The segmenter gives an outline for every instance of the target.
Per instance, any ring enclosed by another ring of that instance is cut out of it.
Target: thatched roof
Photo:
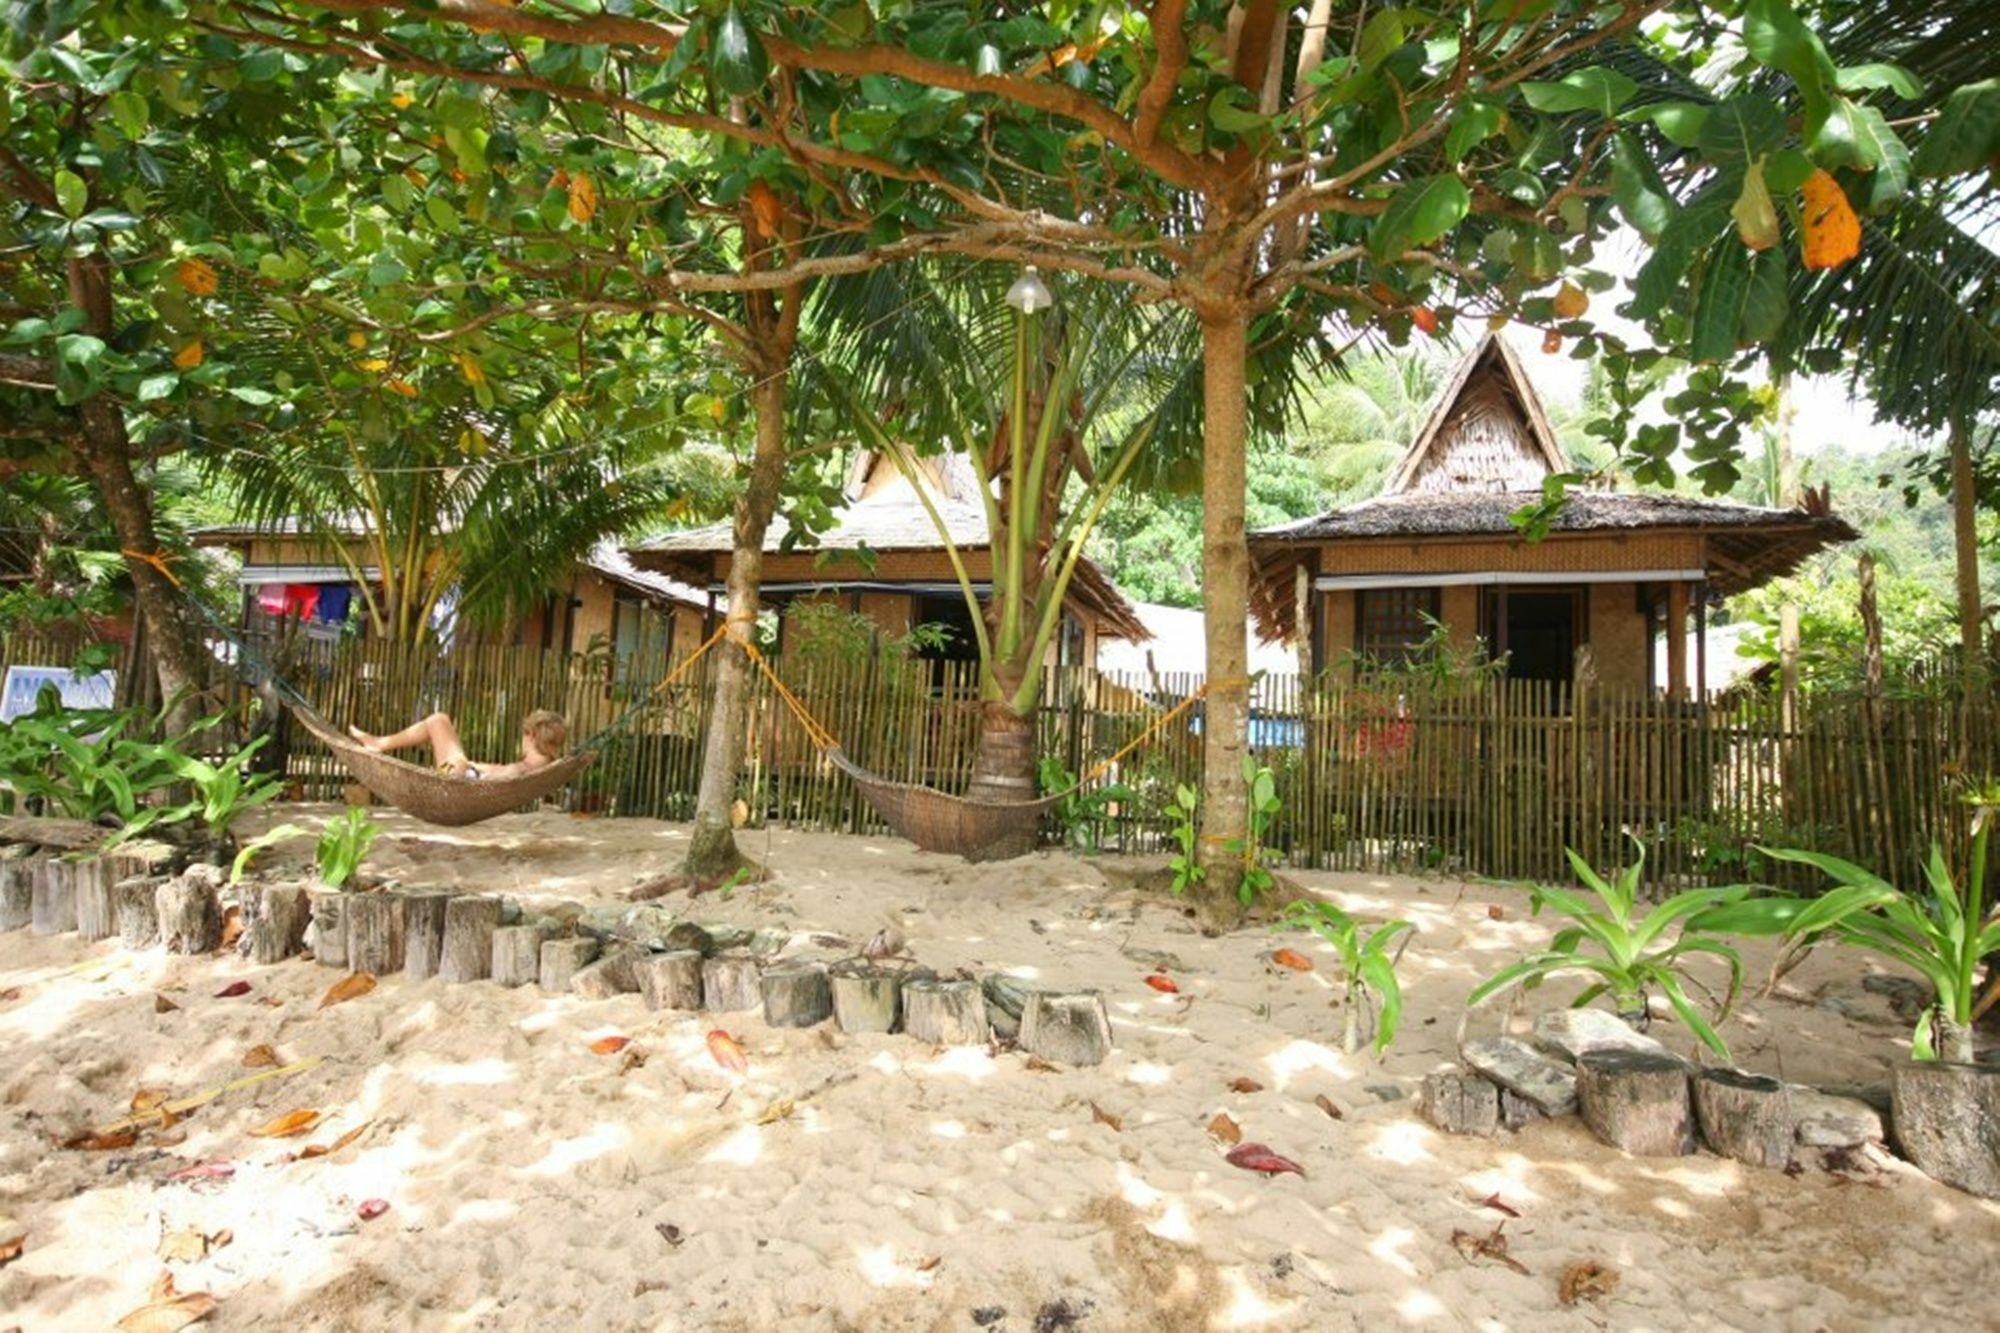
[[[820,551],[941,552],[947,547],[929,513],[904,479],[898,476],[837,511],[836,521],[811,547]],[[733,525],[727,521],[661,535],[629,548],[628,555],[638,568],[662,571],[702,587],[717,580],[721,558],[734,550]],[[929,493],[953,545],[961,552],[984,551],[991,544],[984,509],[971,488],[980,484],[970,468],[955,457],[933,470]],[[1103,632],[1138,643],[1152,637],[1130,603],[1093,560],[1080,559],[1069,592],[1070,601],[1097,621]],[[831,588],[876,580],[836,568],[819,571],[814,577]],[[764,540],[765,553],[783,551],[789,527],[781,516],[772,521]],[[875,461],[878,482],[881,469],[894,467],[886,458]],[[849,488],[861,489],[861,478]]]
[[[604,578],[656,602],[681,604],[701,608],[707,605],[707,598],[699,589],[660,573],[639,569],[614,540],[607,540],[599,544],[583,561],[586,566]]]
[[[1490,492],[1536,489],[1545,475],[1568,470],[1568,461],[1519,360],[1506,341],[1489,332],[1459,364],[1442,387],[1428,417],[1386,485],[1384,494]]]

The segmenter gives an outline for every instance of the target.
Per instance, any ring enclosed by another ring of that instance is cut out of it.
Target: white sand
[[[1422,929],[1405,962],[1406,1034],[1385,1062],[1340,1055],[1331,978],[1270,967],[1267,935],[1202,938],[1168,900],[1143,899],[1065,854],[976,868],[887,841],[783,833],[747,840],[779,873],[775,884],[704,902],[702,916],[864,937],[893,916],[927,965],[1005,967],[1045,982],[1105,989],[1119,1049],[1095,1071],[1031,1072],[1021,1054],[931,1050],[906,1039],[767,1029],[758,1018],[648,1015],[635,995],[597,1004],[496,987],[388,979],[361,1000],[316,1008],[336,973],[301,961],[269,968],[9,933],[0,946],[0,1079],[0,1210],[28,1228],[25,1254],[0,1272],[0,1329],[102,1328],[137,1305],[162,1269],[221,1300],[213,1328],[972,1329],[974,1310],[1003,1307],[1002,1330],[1067,1327],[1050,1303],[1067,1300],[1083,1330],[1426,1327],[1491,1329],[1968,1327],[1989,1304],[2000,1257],[2000,1210],[1895,1167],[1851,1183],[1812,1167],[1796,1178],[1709,1158],[1625,1159],[1567,1120],[1486,1141],[1442,1137],[1414,1118],[1418,1080],[1449,1055],[1463,997],[1478,978],[1547,936],[1516,891],[1361,876],[1301,876],[1357,912],[1411,916]],[[403,880],[540,896],[611,896],[672,864],[683,827],[535,815],[449,833],[394,820],[371,865]],[[1809,1001],[1751,1002],[1726,1030],[1743,1064],[1795,1079],[1881,1081],[1907,1033],[1879,998],[1861,992],[1862,959],[1826,956],[1793,978]],[[142,1086],[192,1093],[241,1077],[243,1053],[262,1042],[318,1068],[227,1095],[185,1121],[185,1142],[108,1153],[60,1151],[50,1141],[116,1118]],[[1203,1127],[1220,1111],[1310,1173],[1266,1180],[1228,1165]],[[1479,1203],[1494,1192],[1523,1215],[1505,1231],[1525,1275],[1454,1249],[1453,1230],[1487,1232],[1502,1218]],[[1559,1274],[1586,1257],[1618,1271],[1617,1290],[1597,1305],[1558,1306]],[[166,1264],[156,1257],[162,1234],[190,1227],[235,1236],[205,1260]],[[326,1126],[302,1140],[254,1139],[246,1131],[301,1106],[326,1112]],[[743,1038],[753,1064],[741,1083],[713,1063],[703,1037],[719,1025]],[[1170,950],[1184,999],[1147,989],[1142,950]],[[233,1177],[198,1188],[162,1178],[200,1160],[235,1163]],[[319,1161],[279,1161],[367,1121],[356,1145]],[[632,1037],[640,1068],[586,1048],[612,1032]],[[1818,993],[1848,1001],[1859,1021],[1809,1003]],[[357,1201],[387,1199],[386,1216],[357,1222]],[[1300,936],[1287,942],[1329,968],[1327,951]],[[788,1097],[796,1112],[763,1126],[759,1115]],[[1337,1123],[1314,1104],[1322,1093],[1345,1112]],[[252,996],[213,998],[240,977]]]

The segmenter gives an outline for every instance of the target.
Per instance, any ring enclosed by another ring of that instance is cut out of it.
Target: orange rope
[[[1192,694],[1161,714],[1133,740],[1109,757],[1096,764],[1079,779],[1077,787],[1088,785],[1105,775],[1126,757],[1146,743],[1175,719],[1206,697],[1211,690],[1249,684],[1248,676],[1223,679],[1206,683]]]
[[[149,565],[164,577],[177,589],[183,588],[182,581],[174,574],[167,561],[159,552],[142,552],[129,549],[121,549],[120,555],[129,560]]]

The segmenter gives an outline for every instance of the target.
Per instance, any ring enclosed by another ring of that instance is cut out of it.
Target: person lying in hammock
[[[466,754],[451,716],[437,711],[395,734],[375,735],[350,725],[349,734],[360,744],[379,753],[428,744],[437,770],[448,775],[475,779],[499,779],[515,777],[546,767],[562,755],[567,739],[566,723],[560,715],[548,710],[535,710],[523,718],[520,761],[500,764],[474,763]]]

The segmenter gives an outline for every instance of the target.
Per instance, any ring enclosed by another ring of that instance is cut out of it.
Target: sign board
[[[9,666],[4,677],[4,691],[0,691],[0,722],[9,722],[33,712],[43,687],[53,686],[58,692],[64,707],[71,709],[108,709],[114,706],[116,694],[116,672],[108,670],[90,674],[78,674],[67,668],[34,666]]]

